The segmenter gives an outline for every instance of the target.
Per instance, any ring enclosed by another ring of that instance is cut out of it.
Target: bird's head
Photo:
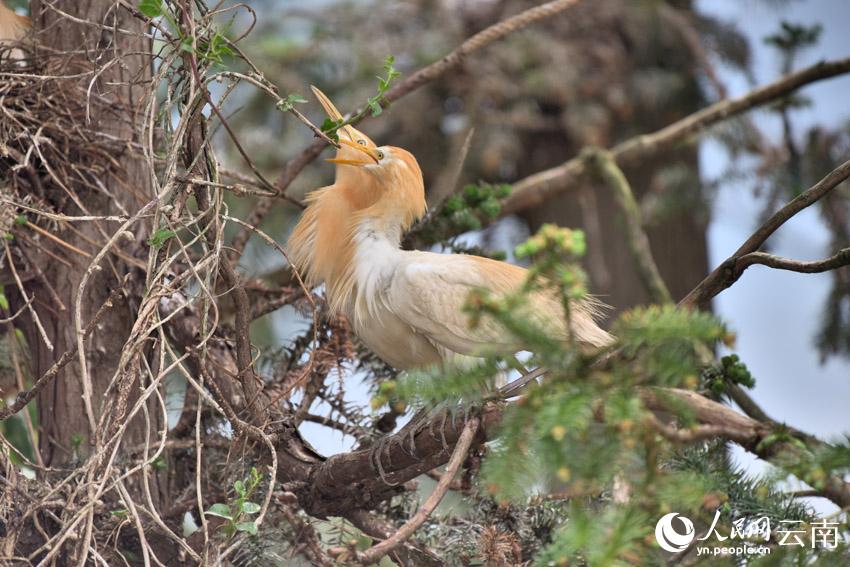
[[[365,134],[350,125],[340,127],[337,132],[340,144],[336,156],[328,161],[341,165],[359,164],[364,158],[364,151],[373,161],[377,161],[376,144]],[[335,121],[341,121],[345,118],[329,98],[317,87],[311,86],[312,90],[324,109],[328,117]],[[337,174],[352,173],[351,169],[337,167]]]
[[[390,222],[397,222],[403,231],[424,214],[426,209],[424,183],[421,170],[415,157],[409,152],[401,148],[390,146],[379,146],[367,136],[352,126],[346,125],[338,130],[340,146],[335,157],[326,161],[336,164],[336,187],[349,193],[349,199],[358,214],[383,218]],[[311,88],[331,119],[340,121],[344,117],[326,95],[316,87]]]
[[[402,148],[377,145],[365,135],[351,126],[344,126],[338,130],[340,147],[331,162],[336,163],[336,179],[333,185],[315,191],[306,197],[308,206],[289,238],[288,247],[293,264],[304,274],[311,286],[324,281],[331,311],[337,312],[351,300],[355,285],[354,266],[356,239],[364,230],[370,233],[381,233],[390,240],[400,241],[402,233],[426,212],[424,185],[421,169],[413,155]],[[328,98],[318,88],[312,89],[331,119],[340,121],[342,115]]]

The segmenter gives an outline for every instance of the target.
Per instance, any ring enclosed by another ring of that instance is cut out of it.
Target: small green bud
[[[463,209],[453,214],[452,219],[455,225],[465,230],[477,230],[481,228],[481,223],[469,209]]]
[[[479,186],[470,184],[464,187],[463,194],[464,199],[468,202],[472,202],[476,201],[480,198],[481,194],[481,190]]]
[[[447,213],[452,213],[458,211],[464,207],[464,203],[463,198],[457,195],[453,195],[446,200],[444,207],[444,211]]]
[[[497,200],[491,196],[486,199],[480,203],[478,207],[481,212],[486,216],[491,219],[496,218],[499,214],[501,210],[501,206],[498,200]]]
[[[578,230],[573,230],[572,233],[572,253],[577,257],[581,257],[585,255],[587,246],[585,235],[584,231]]]
[[[512,191],[512,187],[507,184],[500,184],[495,187],[494,193],[497,198],[502,199],[506,198],[510,195]]]

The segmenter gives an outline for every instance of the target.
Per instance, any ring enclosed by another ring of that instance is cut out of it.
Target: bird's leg
[[[505,385],[498,389],[494,396],[488,396],[489,399],[502,400],[507,399],[516,395],[526,386],[533,381],[535,381],[546,373],[547,369],[543,367],[539,367],[524,374],[515,380]]]
[[[415,436],[419,430],[419,424],[427,414],[427,410],[423,408],[417,411],[412,417],[410,421],[401,428],[397,434],[382,436],[375,442],[370,451],[370,461],[372,461],[375,469],[379,474],[382,481],[389,485],[395,484],[388,482],[383,468],[382,457],[384,453],[390,458],[393,443],[399,443],[402,450],[413,457],[418,458],[415,449]],[[405,443],[405,438],[409,439],[410,450]]]
[[[369,457],[373,464],[373,466],[382,482],[388,486],[395,486],[399,484],[389,480],[386,472],[383,466],[382,459],[382,453],[386,449],[387,457],[391,456],[390,450],[392,437],[383,437],[378,439],[370,451]]]
[[[400,483],[396,482],[393,482],[389,480],[386,472],[383,467],[380,452],[380,448],[376,456],[377,469],[380,478],[382,482],[388,486],[396,486]],[[389,458],[390,452],[387,448],[387,454]],[[389,443],[384,444],[389,448]]]
[[[475,405],[471,403],[463,405],[463,421],[464,423],[468,422],[475,409]]]
[[[445,431],[446,423],[449,417],[449,409],[444,407],[441,411],[441,416],[439,428],[440,438],[442,445],[443,451],[448,450],[448,444],[445,435]],[[429,433],[435,440],[437,437],[433,429],[434,423],[429,421]],[[452,421],[454,421],[454,417],[452,417]]]
[[[463,404],[463,415],[462,420],[464,424],[468,423],[470,419],[478,417],[479,419],[482,413],[481,410],[483,406],[478,405],[474,403],[470,402],[470,403]],[[456,430],[461,428],[455,426]]]
[[[416,451],[415,436],[421,429],[422,422],[429,413],[427,409],[422,408],[413,415],[410,420],[398,433],[398,437],[402,442],[402,446],[404,449],[404,438],[407,437],[409,444],[409,450],[405,449],[408,454],[414,458],[418,458]]]

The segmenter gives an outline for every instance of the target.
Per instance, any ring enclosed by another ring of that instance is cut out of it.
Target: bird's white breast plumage
[[[360,338],[383,358],[395,366],[403,369],[437,363],[458,356],[480,356],[488,352],[514,352],[522,349],[522,345],[495,319],[485,317],[473,328],[463,307],[471,291],[483,288],[497,295],[512,293],[523,283],[526,271],[521,268],[475,256],[400,250],[393,240],[367,224],[360,228],[355,235],[356,249],[354,254],[356,299],[349,314]],[[531,295],[527,315],[555,336],[566,340],[569,335],[560,305],[554,298],[539,292]],[[592,346],[603,346],[610,342],[611,336],[595,325],[589,307],[579,305],[573,312],[572,331],[579,342]]]

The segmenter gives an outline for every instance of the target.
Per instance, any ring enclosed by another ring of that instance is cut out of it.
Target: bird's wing
[[[526,279],[527,271],[517,266],[480,257],[463,255],[446,255],[423,252],[410,252],[397,269],[387,290],[387,306],[399,317],[438,346],[460,354],[476,356],[489,351],[514,351],[523,349],[516,338],[492,317],[482,317],[475,326],[471,325],[470,316],[462,309],[472,290],[485,289],[497,296],[509,294],[517,290]],[[524,315],[546,329],[556,338],[566,339],[568,335],[562,309],[558,301],[545,293],[536,293],[531,296]],[[610,335],[597,327],[587,306],[581,305],[573,313],[573,329],[579,341],[600,347],[610,342]]]

